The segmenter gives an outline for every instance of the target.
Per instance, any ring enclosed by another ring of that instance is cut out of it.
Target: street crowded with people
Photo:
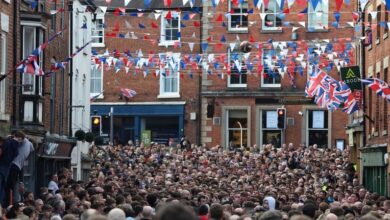
[[[2,219],[109,219],[118,220],[131,219],[146,220],[159,219],[164,220],[173,219],[227,220],[246,219],[319,219],[324,220],[347,219],[390,219],[390,200],[375,193],[369,192],[359,184],[355,165],[349,162],[349,148],[342,151],[335,149],[320,149],[315,145],[306,147],[283,144],[278,150],[271,145],[264,145],[260,151],[256,146],[239,149],[225,149],[221,146],[204,146],[189,145],[166,146],[155,143],[150,146],[134,146],[131,142],[125,146],[120,145],[103,148],[92,145],[88,154],[94,160],[89,182],[74,181],[69,169],[63,168],[60,172],[53,174],[47,188],[43,187],[37,195],[27,191],[23,193],[21,200],[9,205],[3,204]]]

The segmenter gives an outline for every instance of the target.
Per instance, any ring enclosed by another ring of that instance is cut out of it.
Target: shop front
[[[178,102],[170,103],[158,103],[138,104],[134,103],[130,104],[120,104],[116,105],[110,104],[104,104],[96,103],[91,106],[91,115],[100,115],[102,119],[101,135],[104,137],[109,137],[111,126],[110,112],[113,111],[113,126],[114,142],[118,144],[127,144],[129,140],[134,143],[138,143],[143,140],[142,134],[148,134],[150,141],[165,144],[172,142],[179,142],[180,138],[184,135],[184,102]]]

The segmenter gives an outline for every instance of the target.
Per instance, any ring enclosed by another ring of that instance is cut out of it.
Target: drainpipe
[[[16,116],[19,112],[16,110],[17,92],[16,86],[17,84],[17,71],[13,69],[12,88],[12,127],[16,128]],[[18,2],[20,1],[12,1],[14,2],[13,9],[13,45],[16,46],[16,45],[20,45],[20,42],[18,42],[17,35],[19,27],[20,28],[17,24],[18,8]],[[18,52],[17,47],[14,49],[13,58],[13,66],[17,66],[17,54]]]
[[[366,92],[364,87],[363,86],[362,94],[363,104],[362,102],[363,118],[363,142],[362,144],[364,148],[366,145],[366,122],[365,118],[366,110]],[[366,77],[366,73],[365,50],[365,40],[361,40],[361,50],[360,54],[361,70],[361,76],[364,80]],[[358,3],[358,7],[362,17],[363,24],[364,24],[365,18],[365,9],[361,10],[360,3]],[[365,26],[366,25],[362,25],[362,31],[361,35],[364,36],[365,34]]]
[[[72,116],[73,110],[72,105],[73,105],[72,101],[73,91],[73,60],[71,60],[69,68],[70,71],[69,76],[69,108],[67,109],[69,118],[68,125],[69,132],[68,130],[68,136],[72,137],[73,136],[72,129]],[[69,27],[73,27],[73,9],[72,4],[70,4],[68,5],[69,15]],[[73,46],[73,30],[71,29],[69,29],[69,48],[70,54],[72,54]]]
[[[201,132],[202,114],[202,94],[201,96],[202,90],[202,73],[200,73],[198,77],[198,115],[199,115],[198,119],[197,138],[197,142],[200,146],[201,144]],[[202,32],[203,26],[203,20],[202,22],[203,13],[200,13],[200,21],[201,23],[199,43],[199,48],[201,51],[202,36],[203,30]],[[203,11],[203,6],[202,9]]]

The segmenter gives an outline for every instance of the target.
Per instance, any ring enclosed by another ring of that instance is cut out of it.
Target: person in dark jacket
[[[18,153],[18,148],[19,146],[22,142],[25,136],[24,133],[20,132],[16,132],[14,136],[7,139],[0,147],[0,203],[4,205],[7,205],[4,203],[5,193],[5,189],[10,168],[12,162],[17,155]]]

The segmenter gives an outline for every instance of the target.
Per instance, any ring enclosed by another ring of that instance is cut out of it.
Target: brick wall
[[[215,71],[212,75],[205,73],[203,75],[204,79],[203,92],[208,94],[204,96],[202,113],[206,112],[205,111],[207,103],[214,98],[216,98],[215,113],[215,117],[222,117],[222,106],[249,106],[251,111],[251,145],[256,144],[258,137],[258,128],[256,128],[256,117],[258,105],[254,102],[256,97],[252,97],[245,95],[254,92],[258,95],[268,97],[277,97],[281,100],[286,93],[294,93],[299,96],[295,98],[303,98],[303,92],[307,81],[306,72],[301,77],[297,72],[295,76],[297,88],[292,88],[287,72],[282,80],[280,89],[261,88],[261,80],[256,71],[247,77],[247,88],[239,91],[244,95],[220,96],[221,92],[232,92],[227,86],[228,75],[225,75],[223,80]],[[262,30],[262,23],[260,18],[258,9],[254,9],[254,13],[248,15],[249,27],[247,33],[243,33],[228,31],[227,27],[223,27],[222,23],[216,22],[217,15],[222,14],[225,24],[229,23],[224,15],[228,10],[228,5],[229,1],[221,1],[215,10],[207,2],[203,10],[212,14],[208,16],[205,13],[206,24],[203,29],[203,34],[202,39],[205,40],[211,37],[212,39],[209,45],[208,54],[212,54],[227,53],[229,45],[224,45],[220,51],[214,45],[220,41],[223,34],[228,42],[234,42],[238,37],[241,41],[248,40],[252,37],[256,42],[266,42],[271,38],[274,42],[281,41],[292,41],[292,27],[287,28],[283,25],[282,31],[266,31]],[[338,41],[338,38],[354,38],[354,29],[345,24],[352,21],[352,12],[355,11],[356,1],[351,1],[349,6],[343,5],[340,23],[344,28],[336,29],[331,25],[335,20],[333,14],[335,10],[335,1],[329,1],[329,16],[328,25],[329,29],[325,31],[310,32],[297,23],[301,21],[306,21],[306,28],[308,23],[306,14],[302,19],[296,14],[303,10],[307,6],[301,6],[295,3],[283,21],[289,21],[292,26],[299,26],[300,28],[296,31],[298,38],[295,42],[300,45],[305,41],[307,42],[316,40],[327,39],[331,42]],[[297,145],[305,142],[305,122],[298,112],[316,106],[294,105],[286,105],[287,113],[287,117],[294,119],[295,125],[286,128],[285,135],[285,142],[292,142]],[[220,144],[224,142],[222,135],[223,130],[222,126],[213,125],[212,119],[207,119],[204,113],[202,124],[202,141],[211,145]],[[331,116],[332,125],[329,129],[331,132],[330,145],[334,145],[336,139],[346,139],[345,128],[344,128],[348,121],[348,115],[340,111],[335,111]],[[341,79],[338,72],[335,67],[328,74],[337,80]],[[252,1],[248,1],[248,9],[255,8]],[[256,47],[252,51],[251,57],[254,57],[257,52]],[[283,105],[274,104],[275,108]],[[305,52],[298,49],[298,53],[303,53]],[[263,91],[269,95],[261,95]],[[221,71],[226,74],[226,70]]]
[[[104,98],[95,102],[123,102],[126,100],[120,99],[120,88],[128,88],[137,92],[137,95],[128,101],[129,103],[144,102],[186,101],[185,110],[184,132],[191,142],[195,142],[197,138],[197,132],[199,116],[198,112],[199,96],[199,90],[200,70],[194,69],[188,65],[185,70],[179,70],[182,75],[180,82],[180,98],[167,99],[165,98],[158,98],[160,85],[159,77],[155,77],[155,68],[150,68],[149,73],[145,78],[142,70],[135,71],[134,66],[132,66],[127,75],[123,66],[117,74],[112,66],[110,69],[104,68],[103,81]],[[115,26],[119,24],[119,33],[135,32],[138,39],[125,39],[117,37],[105,37],[105,48],[95,48],[98,53],[104,53],[106,48],[111,54],[115,49],[122,53],[130,49],[133,57],[138,57],[136,51],[142,50],[143,57],[147,57],[151,54],[154,54],[154,58],[158,58],[158,53],[170,52],[177,53],[181,53],[183,59],[184,55],[193,54],[198,54],[200,50],[199,38],[200,34],[200,28],[181,27],[182,42],[181,48],[175,48],[172,46],[167,47],[158,45],[160,35],[161,17],[156,20],[151,12],[144,12],[143,17],[135,17],[129,16],[129,12],[124,16],[115,16],[111,11],[105,14],[105,33],[111,33]],[[192,53],[187,43],[194,32],[197,38],[190,40],[196,42]],[[197,120],[194,121],[190,120],[190,112],[197,112]],[[184,24],[190,26],[192,25],[192,21],[180,21]],[[151,22],[157,24],[158,28],[151,28]],[[138,27],[140,23],[146,26],[145,30]],[[126,20],[133,28],[129,29],[126,25]],[[192,79],[187,73],[192,72]],[[196,15],[194,19],[199,19],[199,15]]]
[[[0,1],[0,12],[8,16],[9,20],[9,30],[6,34],[7,46],[6,62],[7,72],[13,68],[13,56],[16,51],[17,47],[15,49],[16,40],[13,36],[14,27],[13,26],[14,19],[13,6],[14,2],[7,3],[6,1]],[[10,132],[11,121],[12,107],[12,92],[13,84],[12,80],[13,74],[11,74],[5,79],[6,93],[6,106],[5,108],[7,116],[7,119],[0,120],[0,136],[7,136]],[[0,52],[2,49],[0,47]],[[3,33],[5,32],[0,32]]]

